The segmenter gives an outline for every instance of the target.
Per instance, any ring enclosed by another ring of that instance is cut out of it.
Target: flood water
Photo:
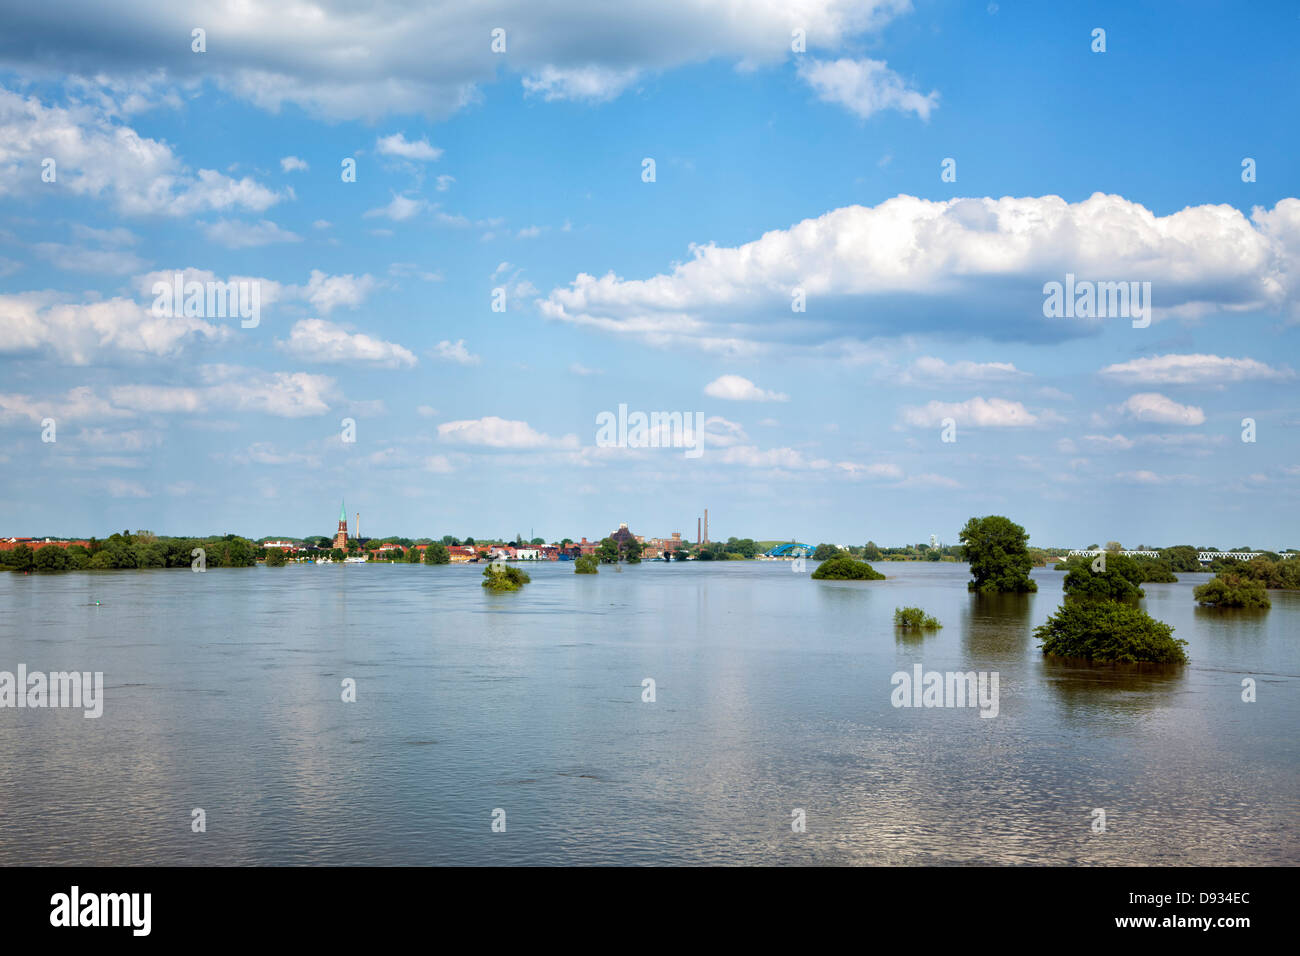
[[[527,567],[534,580],[517,594],[485,593],[478,566],[349,565],[0,576],[0,671],[103,671],[105,703],[99,720],[70,709],[0,709],[0,864],[1295,864],[1299,862],[1300,593],[1270,592],[1270,612],[1198,610],[1190,593],[1207,575],[1181,575],[1179,584],[1147,584],[1144,608],[1188,642],[1189,666],[1151,673],[1046,663],[1030,632],[1060,605],[1062,572],[1039,569],[1035,596],[972,597],[965,564],[879,563],[885,582],[817,582],[785,562],[649,563],[580,577],[567,562]],[[976,708],[894,708],[891,674],[923,670],[998,673],[998,716],[984,719]],[[891,621],[895,606],[920,605],[945,625],[927,637],[900,638]],[[206,811],[206,833],[191,832],[193,809]],[[1244,677],[1256,680],[1256,702],[1241,701]],[[356,702],[342,702],[343,679],[356,680]],[[806,832],[792,832],[792,811],[804,810]],[[644,678],[654,679],[655,702],[642,702]],[[1105,810],[1106,833],[1093,832],[1095,809]],[[493,832],[493,810],[504,810],[506,832]]]

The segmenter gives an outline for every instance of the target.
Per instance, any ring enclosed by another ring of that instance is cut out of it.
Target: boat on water
[[[344,558],[343,563],[348,564],[348,563],[352,564],[367,563],[367,558],[362,556],[349,556]]]

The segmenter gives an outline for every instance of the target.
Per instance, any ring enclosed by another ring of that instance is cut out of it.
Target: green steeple
[[[346,512],[345,505],[341,500],[340,522],[346,522]]]

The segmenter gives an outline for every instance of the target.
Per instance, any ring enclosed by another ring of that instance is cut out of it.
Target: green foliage
[[[1266,609],[1271,607],[1271,602],[1266,593],[1264,585],[1257,580],[1230,573],[1218,574],[1205,584],[1198,586],[1194,589],[1194,598],[1200,604],[1218,607],[1241,608],[1259,608]]]
[[[596,556],[601,563],[606,564],[614,564],[618,562],[619,558],[619,551],[618,544],[611,537],[606,537],[600,541],[599,545],[596,552]]]
[[[844,555],[844,552],[835,545],[827,543],[820,543],[816,547],[812,555],[813,560],[820,561],[826,561],[838,556]]]
[[[845,554],[841,553],[822,562],[811,575],[812,579],[825,580],[883,580],[886,576],[873,568],[866,562],[857,561]]]
[[[529,574],[516,567],[505,565],[490,564],[483,571],[484,579],[482,586],[496,592],[519,591],[522,586],[530,581]]]
[[[1161,559],[1167,563],[1172,572],[1199,572],[1203,570],[1199,560],[1199,553],[1196,548],[1186,545],[1161,548]]]
[[[760,549],[757,543],[752,538],[738,539],[733,536],[729,538],[725,545],[725,553],[738,555],[742,558],[747,559],[752,559],[759,553]]]
[[[641,563],[643,550],[643,545],[634,538],[630,538],[626,543],[623,550],[624,555],[629,564]]]
[[[1082,658],[1098,662],[1132,663],[1137,662],[1186,663],[1185,641],[1173,638],[1173,627],[1152,618],[1143,611],[1129,604],[1113,601],[1068,602],[1034,632],[1045,655]]]
[[[450,563],[450,553],[447,547],[439,542],[429,543],[424,553],[424,563],[427,565],[445,565]]]
[[[880,549],[873,541],[868,541],[863,549],[863,558],[868,561],[878,561],[884,559]]]
[[[968,585],[968,589],[988,593],[1037,591],[1037,584],[1028,577],[1033,563],[1027,549],[1028,535],[1023,528],[1003,516],[992,515],[987,517],[969,519],[959,536],[966,559],[970,564],[973,579]]]
[[[598,573],[598,562],[594,555],[584,555],[576,559],[574,563],[575,567],[574,569],[576,574],[594,574]]]
[[[894,619],[895,626],[913,629],[939,629],[943,626],[935,617],[927,615],[920,607],[908,607],[904,608],[895,608]]]
[[[284,550],[280,548],[272,548],[267,551],[265,564],[269,567],[283,567],[287,562],[286,554]]]
[[[1117,554],[1104,554],[1105,571],[1094,571],[1093,566],[1101,559],[1087,556],[1071,558],[1066,564],[1068,572],[1062,585],[1066,596],[1079,598],[1135,601],[1146,595],[1138,585],[1142,579],[1142,571],[1131,558]]]

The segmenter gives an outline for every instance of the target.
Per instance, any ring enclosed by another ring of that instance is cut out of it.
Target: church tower
[[[333,546],[342,550],[346,550],[348,534],[345,504],[341,503],[341,509],[337,532],[335,536]]]

